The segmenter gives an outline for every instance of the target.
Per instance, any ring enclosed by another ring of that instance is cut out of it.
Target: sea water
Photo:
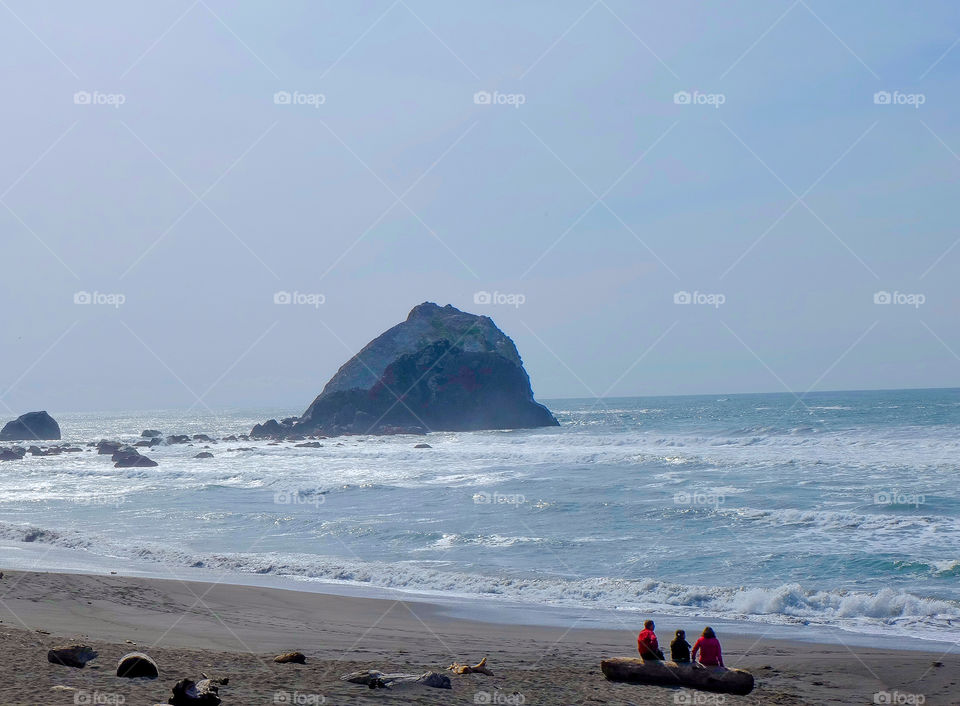
[[[264,575],[293,587],[351,586],[416,595],[562,609],[572,613],[604,610],[633,625],[646,614],[722,619],[769,626],[797,624],[877,635],[888,633],[953,642],[960,626],[960,390],[893,391],[664,397],[548,401],[560,428],[380,437],[352,436],[321,440],[322,448],[296,447],[294,442],[241,441],[210,444],[214,459],[193,458],[206,444],[164,445],[142,451],[159,463],[157,468],[115,469],[108,458],[87,450],[0,464],[0,561],[7,567],[61,570],[99,570],[241,582]],[[295,409],[187,413],[166,411],[98,414],[56,414],[65,440],[79,445],[105,438],[134,442],[144,428],[216,437],[244,433],[263,418],[289,416]]]

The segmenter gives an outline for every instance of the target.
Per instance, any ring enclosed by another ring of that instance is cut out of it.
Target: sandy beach
[[[960,704],[960,656],[937,651],[853,648],[743,636],[723,637],[727,665],[751,670],[758,682],[750,696],[714,696],[675,689],[614,684],[603,679],[598,666],[603,657],[634,656],[635,631],[571,629],[492,624],[452,618],[431,604],[223,584],[106,576],[6,571],[0,584],[0,645],[5,656],[0,691],[1,704],[165,703],[176,680],[201,674],[230,679],[220,692],[225,704],[301,703],[526,704],[876,704],[875,695],[946,705]],[[452,661],[475,662],[486,655],[495,676],[452,675],[453,691],[414,687],[399,691],[371,690],[339,680],[340,675],[362,669],[417,673],[445,669]],[[145,651],[157,660],[162,674],[158,680],[128,680],[115,677],[116,659],[133,650]],[[53,665],[45,657],[49,647],[81,641],[96,649],[100,656],[82,670]],[[273,664],[274,655],[295,649],[307,655],[306,665]],[[663,644],[678,625],[658,624]]]

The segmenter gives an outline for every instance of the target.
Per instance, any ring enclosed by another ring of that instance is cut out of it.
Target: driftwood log
[[[449,666],[448,670],[460,675],[474,673],[478,673],[493,677],[493,672],[486,667],[487,657],[484,657],[479,663],[473,666],[456,662]]]
[[[116,674],[118,677],[131,678],[140,678],[144,677],[154,679],[159,678],[159,672],[157,664],[152,658],[145,654],[140,652],[132,652],[122,656],[118,662]]]
[[[50,663],[82,669],[86,663],[96,658],[99,654],[89,646],[80,644],[72,644],[74,645],[58,646],[48,651],[48,660]]]
[[[177,682],[172,689],[173,695],[167,702],[172,706],[219,706],[222,702],[219,696],[219,687],[228,683],[228,679],[210,679],[204,674],[200,674],[203,678],[199,681],[195,682],[189,679],[183,679]]]
[[[644,661],[637,658],[614,658],[601,661],[601,670],[608,680],[622,682],[670,687],[684,687],[720,693],[743,695],[750,693],[754,687],[754,678],[750,673],[743,670],[718,667],[706,667],[696,664],[679,664],[668,661]]]
[[[381,688],[392,689],[400,687],[413,686],[424,686],[443,689],[452,689],[450,677],[436,672],[428,672],[418,675],[414,674],[392,673],[388,674],[375,670],[367,670],[350,673],[342,676],[341,680],[357,684],[367,685],[370,689]]]

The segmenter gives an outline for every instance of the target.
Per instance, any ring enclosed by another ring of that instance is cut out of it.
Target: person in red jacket
[[[722,656],[720,643],[711,627],[706,627],[703,632],[694,645],[691,654],[691,659],[696,663],[699,651],[699,663],[705,666],[720,667],[724,667]]]
[[[663,660],[664,656],[658,645],[658,640],[654,631],[655,627],[654,621],[648,619],[644,624],[644,629],[639,633],[637,642],[638,646],[638,651],[642,659],[647,660]]]

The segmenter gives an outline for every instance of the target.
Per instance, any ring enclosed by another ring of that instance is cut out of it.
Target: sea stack
[[[414,307],[405,320],[377,337],[340,368],[300,418],[273,420],[255,426],[250,436],[260,438],[312,434],[379,434],[413,432],[532,428],[559,425],[548,409],[534,400],[530,382],[515,344],[487,317],[466,313],[452,306],[427,302]]]
[[[61,432],[59,424],[45,411],[27,413],[6,424],[0,432],[0,441],[61,440]]]

